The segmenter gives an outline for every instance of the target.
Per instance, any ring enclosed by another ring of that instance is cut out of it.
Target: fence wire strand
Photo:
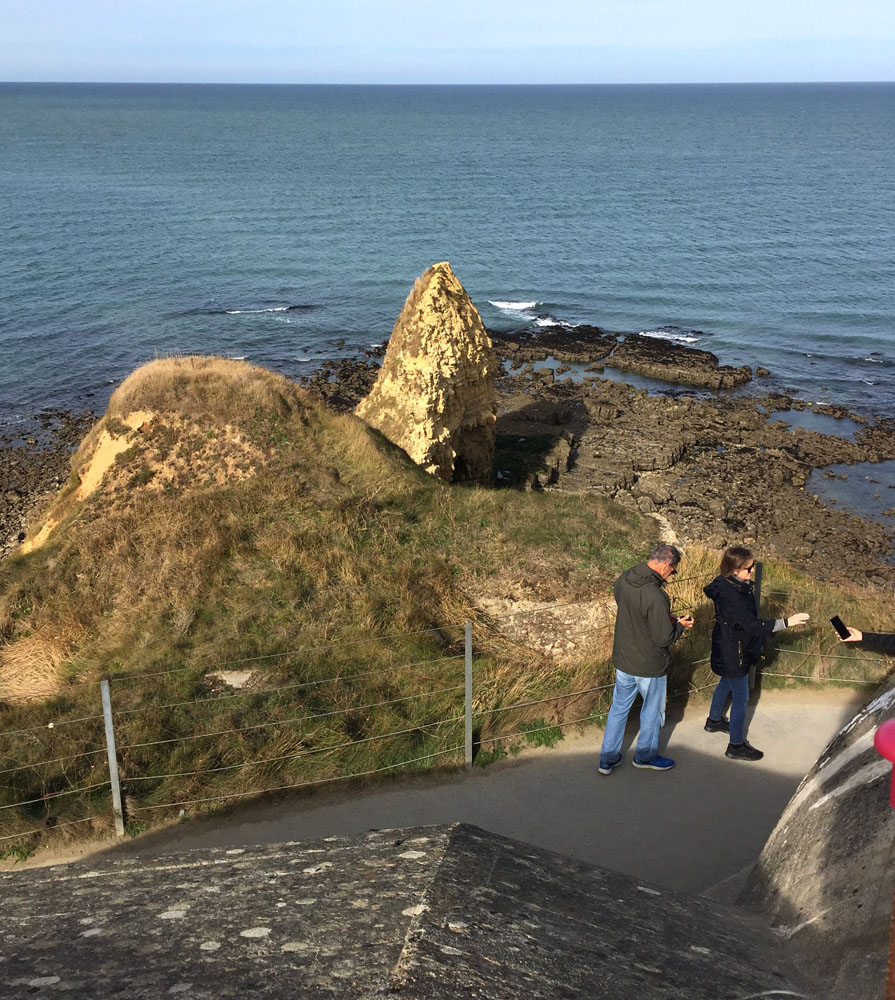
[[[309,656],[348,647],[431,634],[436,635],[464,627],[461,621],[417,630],[332,642],[223,661],[211,667],[193,666],[145,673],[112,675],[110,679],[117,682],[143,680],[197,671],[202,679],[229,668],[287,657]],[[298,759],[428,730],[462,721],[463,715],[456,716],[383,734],[220,767],[122,778],[127,783],[195,776]],[[463,690],[462,684],[365,705],[272,721],[253,725],[121,746],[119,752],[193,740],[226,736],[278,726],[309,723],[353,712],[360,712]],[[148,708],[171,709],[261,695],[271,695],[341,683],[464,659],[463,652],[406,664],[395,664],[360,673],[254,690],[248,690],[156,706]],[[463,746],[457,746],[361,772],[243,792],[237,792],[134,808],[136,813],[316,786],[377,774],[461,751]],[[552,603],[542,607],[473,619],[474,628],[496,633],[495,623],[521,618],[532,619],[564,609],[584,606],[612,612],[614,603],[610,597],[593,597]],[[494,715],[608,690],[615,686],[611,683],[475,712],[476,717]],[[795,650],[777,646],[765,651],[810,660],[827,659],[881,665],[892,662],[886,655],[874,657]],[[480,740],[481,746],[593,721],[592,715]],[[64,719],[22,729],[0,732],[0,736],[21,736],[104,719],[101,713],[73,719]],[[110,786],[110,780],[50,793],[31,800],[0,806],[0,810],[9,810]],[[823,677],[759,669],[762,676],[835,683],[875,685],[880,681],[833,676]],[[104,753],[104,747],[62,757],[0,769],[0,775],[72,761]],[[576,633],[576,646],[582,646],[581,640],[614,627],[610,622]],[[713,574],[667,580],[669,586],[711,579]],[[38,829],[0,837],[0,842],[27,837],[47,831]],[[710,657],[672,666],[675,670],[688,669],[710,662]],[[55,825],[51,828],[61,829],[101,818],[92,816]],[[118,718],[145,712],[147,708],[117,710],[113,715]],[[764,589],[763,597],[790,596],[790,590]],[[713,688],[715,681],[696,688],[688,681],[688,693],[692,694]],[[78,681],[68,685],[80,687],[96,685],[98,681]],[[674,609],[674,615],[695,609],[699,604]],[[473,653],[477,658],[487,654],[480,650]]]
[[[123,782],[128,783],[213,773],[274,762],[297,759],[376,741],[416,732],[460,721],[465,717],[461,715],[442,720],[392,732],[317,748],[313,748],[286,755],[249,761],[213,768],[164,774],[130,777],[122,776]]]
[[[106,748],[91,750],[65,757],[62,757],[50,760],[45,760],[33,763],[24,764],[0,770],[0,774],[6,774],[25,769],[31,768],[35,768],[49,764],[61,763],[78,759],[84,757],[106,753]]]
[[[46,833],[48,828],[39,828],[8,835],[0,836],[0,841],[20,839],[37,834]],[[97,815],[93,815],[82,819],[53,824],[50,829],[54,831],[67,827],[97,820],[103,818]]]
[[[517,732],[489,738],[479,741],[479,746],[492,743],[519,737],[525,737],[539,732],[543,732],[552,729],[561,729],[568,726],[577,725],[592,720],[592,713],[591,715],[572,720],[545,725],[534,729],[521,730]]]
[[[107,786],[111,784],[111,780],[76,788],[47,794],[31,800],[23,801],[0,806],[0,810],[4,810],[37,803],[43,802],[65,796],[82,792],[90,791],[94,789]]]
[[[0,732],[0,736],[11,736],[46,730],[53,730],[65,726],[73,725],[78,723],[102,719],[104,715],[100,714],[69,720],[62,720],[58,721],[52,720],[48,723],[41,725],[18,730],[13,730]]]
[[[796,655],[804,657],[821,658],[873,663],[879,665],[890,658],[884,655],[877,658],[873,658],[857,656],[851,656],[820,652],[813,652],[786,649],[781,647],[769,647],[765,652],[777,652],[790,655]]]
[[[786,678],[790,678],[823,683],[830,682],[874,686],[878,686],[880,682],[855,678],[827,677],[817,677],[809,675],[805,675],[782,673],[767,671],[760,671],[761,676],[768,676]]]
[[[484,709],[473,713],[477,716],[492,715],[517,709],[542,704],[553,701],[575,697],[597,691],[614,688],[614,683],[610,683],[603,685],[597,686],[573,692],[561,694],[555,694],[542,699],[524,702],[498,708]]]
[[[447,629],[462,627],[466,622],[460,622],[433,626],[429,628],[380,636],[371,636],[355,640],[342,640],[310,647],[300,647],[296,649],[224,661],[213,666],[214,671],[237,665],[271,659],[315,653],[342,647],[353,646],[373,642],[412,637],[429,633],[438,634]],[[157,677],[186,672],[197,669],[196,665],[164,671],[114,675],[109,680],[121,681]],[[212,672],[205,668],[203,672]]]
[[[298,722],[308,722],[343,714],[350,712],[358,712],[400,703],[419,698],[461,690],[465,685],[454,686],[425,692],[362,706],[355,706],[309,716],[301,716],[267,722],[251,726],[234,728],[226,730],[200,734],[195,734],[156,741],[126,745],[119,747],[119,751],[141,748],[215,736],[220,736],[250,731]]]
[[[393,673],[432,663],[442,663],[464,658],[465,653],[430,659],[408,664],[397,664],[361,673],[343,676],[337,676],[321,680],[303,682],[270,688],[242,690],[222,695],[154,706],[153,710],[176,708],[199,704],[211,703],[245,697],[302,689],[329,684],[343,683],[385,673]],[[113,713],[114,718],[145,712],[147,708],[142,708],[120,710]]]
[[[336,776],[313,781],[290,784],[245,792],[232,793],[188,800],[134,808],[133,812],[145,812],[165,808],[181,808],[187,805],[267,794],[274,792],[329,784],[342,780],[347,780],[364,777],[438,757],[464,750],[464,745],[459,745],[411,759],[357,773]]]

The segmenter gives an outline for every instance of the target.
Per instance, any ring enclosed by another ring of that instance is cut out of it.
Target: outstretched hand
[[[694,619],[692,615],[686,614],[677,618],[678,623],[682,625],[685,628],[692,628],[694,624]]]
[[[862,640],[863,636],[862,631],[850,626],[846,626],[850,635],[846,638],[840,638],[840,642],[858,642]]]
[[[804,624],[809,621],[810,615],[806,613],[797,613],[787,617],[786,621],[787,627],[791,627]]]

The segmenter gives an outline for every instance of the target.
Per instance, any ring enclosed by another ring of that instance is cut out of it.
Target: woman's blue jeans
[[[600,756],[601,763],[616,764],[621,756],[621,748],[628,716],[638,693],[643,697],[643,703],[640,713],[640,728],[634,756],[638,762],[644,763],[656,756],[658,751],[659,730],[664,723],[667,681],[665,676],[657,677],[639,677],[616,669],[616,679],[611,706],[608,714]]]
[[[746,710],[749,698],[749,675],[738,678],[721,677],[714,692],[709,712],[709,718],[716,721],[722,719],[728,695],[731,697],[730,721],[730,743],[737,744],[743,743],[745,738],[745,720]]]

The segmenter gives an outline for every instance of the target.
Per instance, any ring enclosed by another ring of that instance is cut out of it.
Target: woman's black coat
[[[714,602],[716,616],[712,634],[711,651],[711,668],[716,674],[733,679],[741,678],[749,673],[751,666],[757,661],[766,637],[773,633],[776,620],[759,618],[757,604],[751,583],[734,578],[718,576],[704,589],[704,593]]]
[[[895,633],[885,633],[881,634],[875,633],[863,632],[863,637],[860,644],[863,646],[869,646],[880,652],[887,653],[895,653]]]

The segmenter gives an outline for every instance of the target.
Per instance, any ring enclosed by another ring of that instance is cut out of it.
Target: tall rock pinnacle
[[[357,405],[356,414],[404,450],[419,465],[445,481],[474,481],[490,485],[496,432],[495,376],[498,362],[478,312],[447,261],[432,265],[416,282],[393,329],[380,374],[369,395]]]

